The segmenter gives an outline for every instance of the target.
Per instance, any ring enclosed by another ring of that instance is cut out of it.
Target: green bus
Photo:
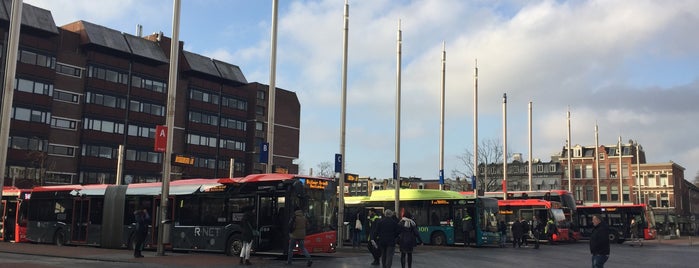
[[[464,245],[464,238],[462,227],[462,216],[466,213],[472,217],[473,230],[470,237],[476,246],[493,245],[499,245],[500,236],[497,230],[497,220],[498,206],[497,199],[482,197],[469,197],[454,191],[431,189],[400,189],[400,211],[396,214],[400,218],[406,210],[410,211],[417,225],[422,241],[432,245]],[[395,190],[374,190],[370,196],[359,196],[345,197],[346,213],[358,214],[362,215],[363,226],[369,226],[366,218],[369,209],[375,209],[378,215],[383,215],[383,209],[395,209]],[[361,237],[366,238],[369,231],[364,228]]]

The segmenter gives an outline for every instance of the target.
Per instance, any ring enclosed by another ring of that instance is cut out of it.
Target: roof
[[[22,18],[21,25],[28,27],[51,33],[58,34],[58,30],[53,19],[51,12],[47,10],[27,4],[23,4],[22,9]],[[10,0],[3,0],[0,6],[0,20],[10,21],[12,1]]]
[[[221,76],[218,70],[211,59],[207,57],[201,55],[186,51],[182,51],[185,59],[188,64],[193,71],[195,71],[214,76],[219,77]]]
[[[127,53],[131,53],[131,49],[130,49],[128,44],[121,32],[109,28],[84,21],[79,21],[82,23],[87,40],[86,41],[90,43],[109,48]]]
[[[213,61],[215,65],[218,69],[222,77],[226,79],[243,83],[247,83],[247,81],[241,70],[238,66],[227,63],[217,60],[214,59]]]
[[[132,53],[139,56],[157,61],[168,64],[169,60],[166,56],[163,51],[156,43],[146,39],[128,34],[123,34],[129,46]]]

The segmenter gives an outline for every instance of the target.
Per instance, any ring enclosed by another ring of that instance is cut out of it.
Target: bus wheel
[[[65,238],[65,234],[62,230],[58,230],[54,236],[54,244],[57,246],[63,246],[67,244]]]
[[[442,232],[436,232],[431,235],[430,243],[433,245],[442,246],[446,245],[446,237],[444,233]]]
[[[226,248],[226,251],[225,251],[228,256],[239,256],[242,249],[242,241],[239,236],[231,236],[228,240]]]

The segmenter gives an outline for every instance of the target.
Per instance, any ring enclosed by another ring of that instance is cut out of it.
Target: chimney
[[[137,24],[137,26],[136,33],[137,37],[142,37],[142,28],[143,28],[141,24]]]

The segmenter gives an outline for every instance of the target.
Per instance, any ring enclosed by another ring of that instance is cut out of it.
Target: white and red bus
[[[311,252],[335,252],[336,229],[333,223],[336,208],[335,187],[332,179],[306,177],[286,174],[257,174],[241,178],[203,179],[190,179],[171,181],[169,191],[167,219],[158,220],[161,188],[161,183],[142,183],[126,185],[73,185],[38,187],[34,189],[29,200],[27,237],[30,242],[97,246],[112,248],[132,248],[135,228],[133,211],[142,208],[148,208],[152,220],[146,247],[156,247],[159,222],[167,222],[166,248],[179,251],[198,251],[221,252],[236,256],[242,247],[240,222],[245,208],[252,207],[256,216],[256,225],[260,235],[255,241],[255,251],[286,253],[288,222],[292,207],[302,208],[308,217],[309,226],[307,232],[306,247]]]
[[[559,232],[553,236],[554,241],[576,241],[578,238],[575,233],[571,230],[572,224],[566,217],[561,204],[556,201],[549,201],[541,199],[509,199],[507,200],[498,200],[499,209],[499,220],[504,220],[507,224],[511,226],[513,221],[524,218],[529,224],[531,231],[533,227],[533,216],[538,216],[536,217],[545,224],[549,219],[553,219]],[[537,239],[546,240],[545,234],[543,234]],[[508,232],[508,238],[512,239],[512,234]]]
[[[31,189],[21,189],[14,187],[3,186],[2,199],[0,205],[0,232],[0,241],[19,242],[27,242],[26,237],[26,228],[27,222],[26,213],[27,213],[25,200],[31,195]]]
[[[631,238],[632,231],[630,225],[632,219],[643,228],[643,238],[646,240],[652,240],[656,238],[657,233],[655,227],[655,217],[652,208],[644,204],[631,204],[623,205],[619,204],[609,205],[599,205],[595,204],[588,206],[577,206],[577,223],[580,227],[581,233],[583,238],[589,238],[592,232],[593,227],[592,220],[592,216],[596,215],[600,215],[604,221],[608,224],[610,232],[609,238],[611,242],[622,243],[626,240]]]

